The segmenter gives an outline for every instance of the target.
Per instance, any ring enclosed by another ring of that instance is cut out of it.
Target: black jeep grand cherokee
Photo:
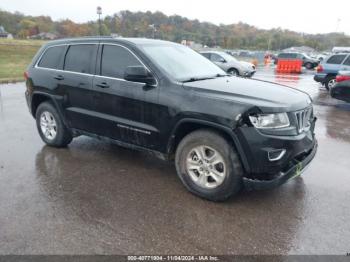
[[[30,111],[36,120],[38,131],[43,141],[50,146],[63,147],[69,144],[73,138],[82,135],[108,139],[120,145],[152,152],[165,159],[174,159],[178,175],[186,187],[193,193],[210,200],[223,200],[238,192],[243,187],[253,189],[268,188],[280,185],[289,179],[300,174],[304,167],[314,158],[317,148],[317,142],[314,136],[315,119],[310,97],[304,93],[288,87],[262,81],[246,79],[230,76],[204,57],[187,47],[170,42],[144,39],[83,38],[50,42],[41,48],[26,72],[26,97]]]

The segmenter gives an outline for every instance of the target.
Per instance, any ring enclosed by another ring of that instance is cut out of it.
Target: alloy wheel
[[[50,140],[54,140],[57,134],[57,125],[56,121],[54,117],[50,112],[46,111],[45,111],[41,114],[40,119],[40,127],[42,132],[46,139]]]
[[[190,177],[194,183],[203,188],[208,189],[212,189],[217,187],[222,184],[226,176],[226,165],[224,159],[220,153],[216,150],[208,146],[202,145],[194,148],[190,151],[186,159],[186,164],[187,172]]]

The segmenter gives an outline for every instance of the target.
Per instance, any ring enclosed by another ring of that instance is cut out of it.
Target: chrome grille
[[[310,107],[303,110],[295,112],[296,120],[297,125],[298,133],[301,133],[310,129],[311,124],[311,120],[313,116],[313,111],[312,107]]]

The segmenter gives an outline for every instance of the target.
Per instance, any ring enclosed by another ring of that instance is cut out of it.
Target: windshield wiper
[[[203,80],[214,79],[214,77],[191,77],[191,78],[181,81],[182,83],[191,82],[199,81]]]
[[[222,77],[231,76],[229,74],[218,74],[214,77]]]

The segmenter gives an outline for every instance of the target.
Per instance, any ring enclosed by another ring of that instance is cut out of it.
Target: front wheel
[[[235,76],[239,76],[239,73],[237,69],[233,68],[232,68],[228,70],[228,73],[231,75]]]
[[[40,104],[36,112],[36,118],[37,128],[40,135],[42,139],[47,145],[55,147],[64,147],[68,145],[72,140],[72,135],[69,129],[65,126],[56,109],[52,104],[48,102],[43,102],[45,103]]]
[[[186,136],[180,143],[176,151],[175,162],[178,176],[189,191],[203,198],[213,201],[222,201],[239,192],[242,186],[242,182],[243,170],[237,153],[233,146],[224,138],[217,133],[209,130],[198,130]]]

